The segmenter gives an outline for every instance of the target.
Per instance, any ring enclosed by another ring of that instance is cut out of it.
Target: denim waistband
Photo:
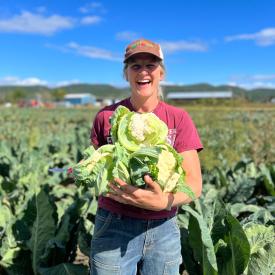
[[[141,222],[156,221],[160,222],[164,222],[173,218],[177,216],[175,214],[170,216],[158,219],[147,219],[142,218],[134,217],[120,213],[112,212],[114,211],[110,210],[100,207],[98,207],[97,214],[101,216],[106,217],[110,214],[115,218],[118,219],[131,219],[136,221],[137,220]],[[142,209],[141,210],[142,212]]]

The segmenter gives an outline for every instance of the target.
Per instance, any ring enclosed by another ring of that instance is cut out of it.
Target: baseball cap
[[[161,60],[163,60],[163,54],[160,45],[153,42],[149,40],[145,39],[138,39],[140,40],[136,40],[129,44],[126,48],[124,58],[124,63],[126,63],[129,58],[134,55],[138,53],[147,53],[151,54],[155,56]]]

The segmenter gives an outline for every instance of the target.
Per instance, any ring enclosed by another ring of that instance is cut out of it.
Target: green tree
[[[63,100],[66,93],[67,92],[63,89],[59,88],[52,91],[52,97],[55,98],[53,99],[57,101],[61,101]]]
[[[6,101],[14,103],[19,101],[20,100],[25,99],[27,96],[27,92],[22,89],[15,89],[15,90],[9,93],[5,96],[5,99]]]

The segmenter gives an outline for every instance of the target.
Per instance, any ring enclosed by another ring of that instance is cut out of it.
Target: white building
[[[191,92],[185,91],[187,92],[171,92],[166,95],[167,100],[168,99],[175,100],[184,100],[203,99],[222,99],[231,98],[234,96],[233,95],[232,91],[197,91]]]
[[[82,105],[93,104],[93,106],[96,102],[96,97],[93,95],[89,93],[84,93],[82,94],[68,94],[64,96],[64,101],[69,103],[73,105]]]

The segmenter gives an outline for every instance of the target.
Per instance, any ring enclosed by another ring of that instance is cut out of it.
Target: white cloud
[[[239,40],[251,40],[255,41],[256,44],[260,46],[266,46],[275,45],[275,28],[267,28],[258,32],[250,34],[243,34],[225,37],[225,41],[229,42]]]
[[[204,44],[200,42],[196,42],[180,41],[173,41],[175,42],[169,41],[161,41],[160,44],[162,48],[163,51],[167,53],[173,53],[182,51],[186,51],[201,52],[207,51],[207,46]]]
[[[89,25],[99,23],[102,19],[101,17],[97,16],[85,16],[87,17],[83,17],[80,22],[81,24],[85,25]]]
[[[84,14],[85,14],[97,11],[98,12],[105,12],[105,9],[101,3],[97,2],[92,2],[90,3],[85,5],[79,8],[79,11]]]
[[[124,32],[120,32],[116,34],[116,39],[122,41],[130,41],[138,39],[139,35],[138,33],[129,31],[122,31]]]
[[[52,84],[49,86],[55,87],[59,87],[68,86],[74,84],[78,84],[82,82],[77,79],[72,79],[74,80],[66,80],[60,81],[54,84]]]
[[[8,32],[25,33],[29,33],[46,35],[50,35],[64,29],[69,29],[75,26],[75,20],[71,18],[58,15],[44,16],[46,15],[32,13],[27,11],[23,11],[20,15],[15,15],[8,19],[4,19],[0,20],[0,32]]]
[[[275,81],[275,74],[256,74],[254,75],[236,75],[231,77],[232,80],[235,81]]]
[[[228,85],[239,87],[250,90],[258,88],[266,88],[275,89],[275,82],[228,82]]]
[[[45,80],[40,79],[36,77],[22,78],[14,76],[5,76],[7,77],[0,78],[0,86],[36,86],[38,85],[50,87],[52,88],[57,87],[67,86],[73,84],[77,84],[81,83],[81,81],[77,79],[67,80],[60,81],[53,83],[51,83]]]
[[[239,76],[235,76],[231,77],[231,81],[227,84],[234,86],[242,87],[246,89],[265,88],[275,88],[275,74],[265,74],[267,75],[261,74],[257,74],[259,75],[251,75]]]
[[[254,75],[250,77],[252,80],[263,81],[267,81],[271,80],[275,81],[275,74],[271,74],[267,75],[260,74],[258,75]]]
[[[83,56],[96,59],[101,59],[115,61],[122,61],[122,57],[110,51],[103,49],[91,46],[86,46],[80,45],[74,42],[71,42],[65,46],[65,49],[68,49],[73,52],[82,56]]]
[[[168,86],[181,85],[185,85],[182,83],[178,82],[174,82],[163,80],[162,82],[161,80],[161,85],[164,86]]]
[[[24,79],[18,77],[12,76],[7,76],[1,79],[0,80],[0,85],[3,86],[27,86],[44,85],[48,85],[48,82],[35,77],[24,78]]]
[[[186,51],[203,52],[208,50],[208,46],[201,42],[193,42],[181,40],[182,41],[162,41],[158,42],[161,46],[162,50],[167,53],[173,53],[177,52]],[[129,31],[122,31],[124,32],[119,32],[115,35],[117,40],[126,41],[130,41],[135,40],[140,38],[142,36],[138,33]]]

